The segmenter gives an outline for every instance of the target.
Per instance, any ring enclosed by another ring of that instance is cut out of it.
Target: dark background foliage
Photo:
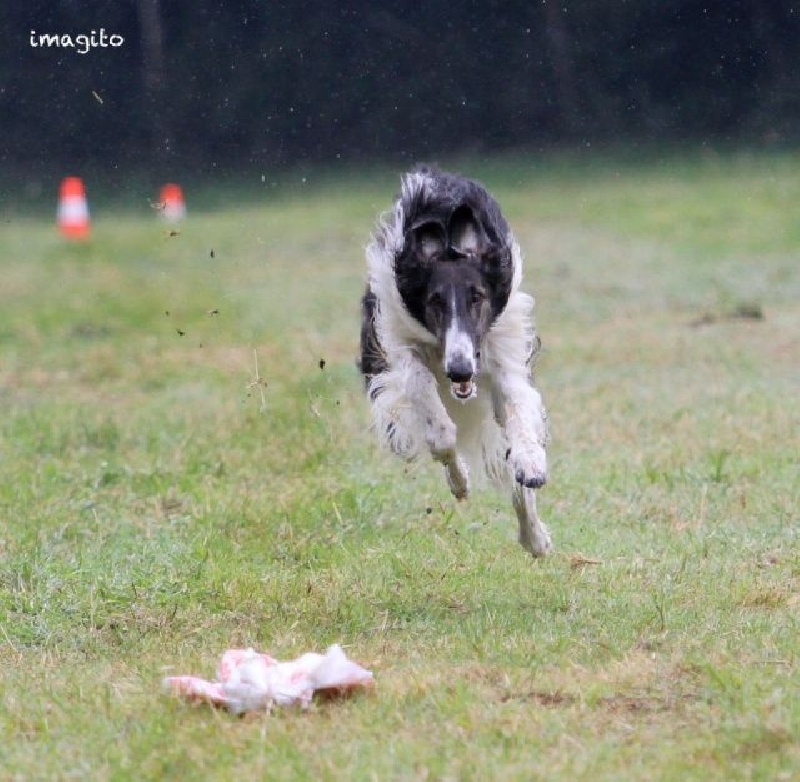
[[[796,141],[800,107],[800,9],[782,0],[637,0],[540,0],[536,2],[459,2],[432,0],[417,5],[373,1],[362,5],[319,0],[295,3],[152,0],[36,0],[2,4],[0,22],[6,40],[0,51],[0,162],[12,168],[101,160],[122,170],[150,164],[191,166],[202,172],[217,166],[284,166],[307,162],[419,159],[445,151],[475,153],[513,148],[568,147],[600,143],[711,141],[790,143]],[[85,34],[102,29],[125,37],[122,47],[95,48],[83,55],[71,48],[31,47],[31,33]]]

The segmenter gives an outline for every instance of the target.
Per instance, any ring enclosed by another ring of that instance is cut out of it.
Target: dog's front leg
[[[534,490],[545,484],[547,475],[547,466],[545,449],[546,433],[546,416],[539,393],[531,384],[526,374],[496,372],[492,396],[495,418],[505,433],[508,444],[507,456],[515,482],[512,491],[512,500],[519,524],[519,543],[535,557],[545,556],[553,549],[550,534],[538,515]]]
[[[546,416],[540,395],[525,375],[497,372],[494,379],[493,402],[495,418],[505,433],[509,446],[507,456],[514,478],[521,486],[533,489],[543,486],[547,478],[547,463],[545,450],[546,432]]]
[[[447,413],[438,391],[438,385],[435,377],[425,364],[411,352],[407,357],[405,375],[407,379],[406,394],[413,408],[424,424],[426,443],[434,459],[444,464],[448,484],[452,493],[458,499],[464,499],[469,493],[469,479],[468,468],[456,451],[457,437],[457,428]]]

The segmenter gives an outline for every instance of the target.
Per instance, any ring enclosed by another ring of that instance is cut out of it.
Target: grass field
[[[526,287],[534,293],[544,350],[536,372],[551,421],[550,480],[539,501],[558,553],[535,562],[518,545],[508,501],[488,491],[455,505],[431,462],[404,464],[376,450],[354,363],[367,234],[397,188],[396,174],[300,181],[203,212],[189,192],[189,217],[172,238],[145,204],[149,193],[132,193],[128,209],[94,200],[93,238],[85,245],[66,245],[47,220],[9,212],[0,226],[0,779],[547,780],[788,780],[800,778],[800,480],[800,156],[786,153],[619,162],[608,159],[504,159],[462,167],[497,193],[527,255]],[[367,697],[242,719],[172,700],[159,691],[165,673],[213,674],[219,654],[228,646],[253,646],[285,659],[336,642],[376,674],[377,688]]]

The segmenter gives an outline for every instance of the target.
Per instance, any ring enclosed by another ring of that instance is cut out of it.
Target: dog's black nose
[[[473,369],[470,363],[464,359],[452,362],[446,369],[447,378],[456,383],[464,383],[470,381],[473,376]]]

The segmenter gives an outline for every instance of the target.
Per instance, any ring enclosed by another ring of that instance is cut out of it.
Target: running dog
[[[371,405],[374,428],[391,451],[410,460],[426,450],[443,465],[451,492],[458,500],[468,497],[471,470],[481,469],[492,479],[508,486],[519,525],[519,543],[535,557],[544,556],[553,549],[549,532],[537,515],[535,491],[546,482],[546,415],[540,395],[532,383],[532,364],[540,345],[532,323],[533,298],[519,290],[522,277],[522,253],[496,201],[480,183],[449,173],[422,166],[405,175],[393,209],[381,217],[367,248],[368,282],[362,301],[361,356],[359,364]]]

